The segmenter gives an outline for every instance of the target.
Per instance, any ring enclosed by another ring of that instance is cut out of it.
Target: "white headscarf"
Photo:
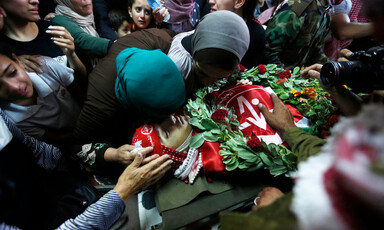
[[[55,9],[55,14],[60,15],[66,16],[74,21],[87,33],[93,36],[98,37],[100,37],[95,29],[95,25],[93,13],[87,16],[82,16],[77,13],[73,10],[73,6],[70,0],[55,0],[57,4],[56,8]]]

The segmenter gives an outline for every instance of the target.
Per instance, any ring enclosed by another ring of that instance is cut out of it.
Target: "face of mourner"
[[[204,86],[208,86],[211,85],[218,80],[224,78],[231,76],[232,72],[232,71],[205,64],[201,64],[196,61],[195,60],[193,67],[193,69],[194,73],[199,80]]]
[[[93,11],[92,0],[70,0],[73,6],[73,10],[77,13],[82,16],[87,16],[93,13]]]
[[[16,18],[20,20],[21,19],[32,22],[39,20],[39,16],[38,7],[39,1],[37,0],[0,0],[0,5],[5,11],[9,17]]]
[[[170,117],[161,123],[156,125],[155,126],[162,144],[168,147],[175,149],[181,145],[182,145],[189,135],[192,130],[192,126],[189,123],[189,117],[185,116],[177,116],[171,115]]]
[[[132,5],[132,7],[129,7],[128,10],[129,13],[134,22],[136,30],[137,29],[143,29],[147,28],[151,21],[152,15],[152,10],[151,8],[146,1],[147,0],[136,0]]]
[[[18,60],[14,61],[6,56],[0,54],[0,100],[10,101],[15,103],[19,101],[31,98],[33,95],[33,85],[22,64]]]

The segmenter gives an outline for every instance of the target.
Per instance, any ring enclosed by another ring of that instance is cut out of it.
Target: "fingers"
[[[156,9],[152,11],[153,14],[157,14],[160,10],[160,7],[157,7]]]
[[[302,71],[301,72],[301,77],[304,77],[302,78],[307,79],[311,77],[313,77],[309,75],[310,70],[311,71],[315,71],[320,72],[322,68],[323,65],[319,64],[316,64],[312,65],[306,68]]]
[[[340,53],[340,57],[346,57],[346,58],[350,57],[353,53],[353,52],[347,49],[341,49],[339,55]]]
[[[308,73],[308,76],[312,78],[315,78],[319,80],[320,78],[320,72],[314,70],[310,70]]]
[[[136,168],[140,166],[143,160],[143,156],[142,156],[141,152],[137,152],[139,153],[136,153],[136,155],[133,161],[126,169],[127,171],[128,169],[129,168]]]
[[[42,64],[37,58],[41,55],[34,55],[36,56],[28,55],[22,55],[18,57],[18,58],[23,65],[26,71],[29,72],[33,72],[42,73],[42,70],[38,67],[43,65]]]

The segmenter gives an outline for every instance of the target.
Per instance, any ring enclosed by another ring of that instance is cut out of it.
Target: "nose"
[[[209,4],[213,6],[214,4],[215,6],[215,0],[209,0]]]
[[[139,17],[144,17],[145,14],[143,9],[141,12],[140,10]]]
[[[39,0],[30,0],[30,3],[33,4],[39,4]]]

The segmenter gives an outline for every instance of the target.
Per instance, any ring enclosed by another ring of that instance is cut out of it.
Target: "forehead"
[[[134,1],[133,5],[138,6],[144,6],[144,5],[149,7],[149,6],[146,0],[135,0],[135,3]]]

